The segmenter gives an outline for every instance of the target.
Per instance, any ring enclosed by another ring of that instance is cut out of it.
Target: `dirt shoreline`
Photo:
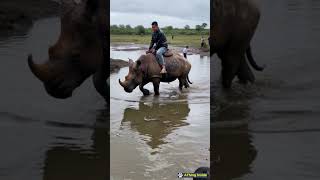
[[[118,72],[121,68],[128,66],[128,62],[127,62],[123,60],[118,59],[114,59],[110,58],[110,73],[114,73]]]
[[[6,37],[16,33],[26,33],[31,26],[32,26],[33,22],[41,18],[53,17],[58,15],[59,11],[59,3],[51,0],[0,0],[0,37]]]

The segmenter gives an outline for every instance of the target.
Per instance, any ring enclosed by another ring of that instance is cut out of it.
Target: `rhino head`
[[[126,92],[131,93],[136,87],[142,83],[143,77],[142,67],[141,60],[139,59],[135,62],[132,61],[134,60],[129,59],[129,71],[127,76],[126,76],[124,81],[121,81],[119,78],[119,84],[123,87]]]
[[[61,29],[60,35],[56,43],[48,49],[49,56],[45,63],[41,64],[35,64],[31,54],[28,57],[28,65],[34,75],[43,82],[45,88],[48,94],[56,98],[60,98],[64,99],[72,96],[73,91],[83,83],[89,76],[94,75],[94,84],[99,93],[104,96],[106,85],[106,71],[104,70],[105,60],[103,46],[103,38],[102,34],[106,27],[106,19],[102,13],[106,13],[106,7],[103,7],[104,0],[62,0]]]

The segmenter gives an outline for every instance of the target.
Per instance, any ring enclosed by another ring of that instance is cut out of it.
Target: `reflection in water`
[[[214,155],[213,159],[214,159],[213,165],[214,169],[214,180],[231,180],[235,178],[240,177],[250,172],[251,172],[251,165],[257,154],[256,150],[252,144],[251,140],[252,136],[248,132],[248,127],[241,128],[241,133],[232,133],[232,129],[224,130],[214,130],[213,137],[215,139],[214,148]]]
[[[122,125],[127,122],[130,122],[130,127],[138,132],[142,135],[144,135],[151,138],[147,143],[152,149],[156,149],[161,145],[166,143],[164,139],[176,129],[180,127],[190,125],[186,122],[190,109],[188,103],[174,103],[176,102],[170,103],[162,104],[155,102],[149,104],[144,102],[144,97],[142,97],[139,103],[138,109],[132,108],[126,108],[124,112],[124,116],[122,121]]]
[[[65,143],[63,144],[55,145],[46,152],[46,156],[43,171],[43,180],[72,180],[70,179],[85,180],[92,179],[99,180],[103,180],[108,179],[109,172],[108,168],[109,161],[109,149],[107,145],[109,144],[108,128],[109,110],[105,109],[100,111],[97,116],[96,121],[96,126],[93,130],[93,134],[91,138],[93,143],[90,148],[85,149],[76,144],[71,143],[69,144]]]
[[[233,91],[229,92],[220,93],[218,98],[215,98],[213,111],[214,111],[212,119],[214,126],[211,130],[213,137],[213,157],[211,157],[214,177],[215,180],[230,180],[244,175],[251,172],[251,165],[257,155],[257,151],[253,145],[251,140],[252,136],[249,132],[247,119],[249,118],[249,113],[250,109],[246,97]]]

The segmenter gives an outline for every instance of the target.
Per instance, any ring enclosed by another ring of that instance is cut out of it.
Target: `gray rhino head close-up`
[[[31,53],[28,57],[28,64],[32,72],[38,79],[42,81],[47,92],[52,97],[65,99],[72,96],[73,91],[83,83],[86,79],[92,75],[95,88],[105,99],[107,95],[107,86],[106,79],[107,79],[105,46],[104,44],[107,25],[106,12],[106,3],[102,0],[65,0],[61,2],[61,29],[59,37],[56,43],[48,49],[48,60],[42,64],[37,64],[34,62]]]

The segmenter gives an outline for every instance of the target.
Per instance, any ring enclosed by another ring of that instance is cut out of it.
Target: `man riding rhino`
[[[157,60],[161,67],[161,72],[159,73],[163,74],[167,73],[165,66],[165,63],[163,54],[167,52],[168,48],[168,45],[167,40],[165,35],[160,29],[158,26],[158,24],[155,20],[151,25],[152,25],[152,29],[153,33],[152,32],[152,37],[148,52],[152,52],[153,54],[156,50],[156,54]],[[155,48],[154,46],[155,44]]]

